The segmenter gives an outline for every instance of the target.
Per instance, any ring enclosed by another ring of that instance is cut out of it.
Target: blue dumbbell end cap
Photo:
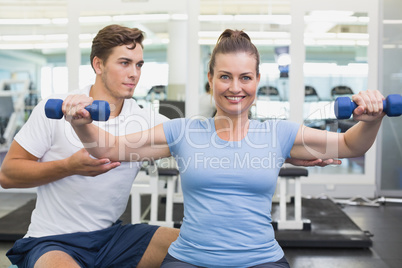
[[[96,121],[106,121],[109,119],[110,113],[110,107],[109,103],[105,101],[95,100],[90,107],[89,111],[91,114],[92,119]]]
[[[353,113],[353,111],[351,107],[352,102],[350,98],[348,97],[338,97],[335,101],[334,107],[334,111],[337,118],[340,119],[346,119],[350,118],[351,114]]]
[[[46,102],[45,107],[45,113],[46,117],[53,119],[61,119],[63,116],[62,108],[63,100],[59,99],[50,99]]]
[[[392,94],[387,96],[387,106],[385,110],[386,114],[391,117],[400,116],[402,113],[402,96],[398,94]]]

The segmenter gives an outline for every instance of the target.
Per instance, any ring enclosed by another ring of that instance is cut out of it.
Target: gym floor
[[[402,204],[389,204],[378,207],[356,206],[345,206],[344,211],[363,231],[369,231],[372,235],[373,246],[368,249],[354,249],[292,248],[285,248],[284,250],[287,258],[292,268],[319,268],[324,267],[329,268],[333,267],[374,268],[400,268],[402,261]],[[24,204],[36,196],[32,194],[24,194],[8,193],[0,192],[0,217],[3,216]],[[6,268],[11,264],[5,256],[6,252],[12,246],[12,242],[0,242],[0,268]]]

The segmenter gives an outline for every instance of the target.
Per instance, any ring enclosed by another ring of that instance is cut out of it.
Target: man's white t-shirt
[[[25,237],[38,237],[77,232],[86,232],[100,230],[109,227],[118,220],[125,210],[133,182],[141,166],[140,162],[122,162],[120,166],[100,175],[93,177],[77,175],[69,176],[51,183],[37,187],[37,202],[31,218],[31,223]],[[23,148],[43,162],[65,159],[84,147],[69,123],[63,118],[59,120],[49,119],[45,116],[44,107],[47,100],[43,100],[34,109],[29,119],[15,137],[15,141],[19,143]],[[105,122],[93,122],[98,126],[115,135],[124,135],[145,130],[168,120],[168,118],[153,112],[140,108],[134,99],[126,99],[120,115]],[[80,91],[75,92],[71,94],[89,94],[91,85]],[[104,141],[100,141],[96,146],[104,146]],[[68,94],[56,98],[64,99]]]

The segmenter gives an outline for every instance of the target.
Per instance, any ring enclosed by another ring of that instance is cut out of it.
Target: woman
[[[208,77],[216,105],[217,112],[215,117],[204,121],[193,119],[178,119],[159,125],[148,131],[120,137],[115,137],[92,125],[89,113],[83,108],[93,101],[89,98],[78,96],[72,96],[63,103],[63,109],[81,140],[92,155],[118,161],[143,160],[166,157],[171,155],[175,156],[180,170],[184,202],[184,216],[179,238],[171,245],[162,267],[289,267],[281,248],[275,239],[270,215],[272,198],[274,192],[279,171],[286,158],[313,159],[319,158],[323,159],[353,157],[363,155],[373,143],[383,118],[382,105],[383,96],[377,91],[366,91],[353,96],[353,100],[359,105],[354,112],[354,118],[361,121],[344,133],[333,133],[309,128],[289,121],[273,120],[262,122],[248,119],[248,112],[256,97],[256,91],[260,79],[259,66],[259,53],[246,33],[242,31],[225,30],[220,37],[211,55]]]

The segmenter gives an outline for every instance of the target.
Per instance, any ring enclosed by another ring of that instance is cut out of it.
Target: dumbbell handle
[[[348,97],[339,97],[335,100],[334,111],[335,109],[335,114],[338,119],[348,119],[352,115],[354,110],[357,108],[357,104]],[[391,117],[400,116],[402,113],[402,96],[398,94],[390,94],[383,102],[383,110],[387,115]]]
[[[106,121],[109,119],[110,113],[110,106],[108,102],[99,100],[95,100],[92,104],[84,108],[90,113],[90,114],[93,120],[98,121]],[[62,111],[62,108],[63,100],[59,99],[48,99],[45,105],[45,113],[48,118],[53,119],[61,119],[64,115]]]

